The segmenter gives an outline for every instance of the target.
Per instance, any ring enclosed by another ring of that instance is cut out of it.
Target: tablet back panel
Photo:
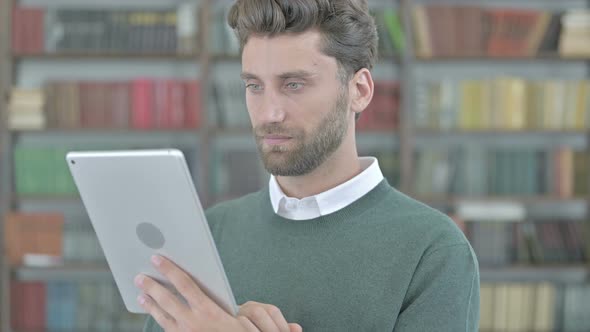
[[[133,282],[136,275],[142,273],[152,277],[169,287],[170,283],[150,264],[150,257],[156,253],[169,258],[190,274],[206,293],[231,314],[236,314],[235,301],[220,260],[183,155],[179,150],[164,150],[113,151],[107,152],[69,152],[66,158],[82,199],[127,309],[131,312],[140,313],[146,312],[137,302],[137,297],[140,293]]]

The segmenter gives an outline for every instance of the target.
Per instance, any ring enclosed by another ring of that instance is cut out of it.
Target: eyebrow
[[[297,70],[295,71],[287,72],[279,74],[278,78],[282,79],[295,78],[308,78],[318,75],[316,74],[308,71],[302,70]],[[246,72],[242,72],[240,76],[243,80],[254,79],[259,79],[259,77],[254,74]]]

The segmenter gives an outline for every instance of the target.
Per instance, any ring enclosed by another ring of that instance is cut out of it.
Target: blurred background
[[[590,331],[590,222],[588,217],[590,137],[590,0],[368,0],[380,32],[379,61],[373,73],[376,84],[374,99],[357,124],[359,154],[376,156],[388,181],[400,190],[450,215],[468,237],[478,256],[481,274],[481,331]],[[257,156],[244,100],[237,40],[225,22],[230,0],[0,0],[0,254],[0,332],[51,331],[140,331],[145,316],[126,313],[63,157],[68,150],[176,148],[184,151],[204,207],[260,189],[269,179]]]

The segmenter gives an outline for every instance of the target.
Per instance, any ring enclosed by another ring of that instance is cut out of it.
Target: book
[[[562,33],[561,21],[565,22],[560,12],[554,12],[524,8],[485,6],[454,4],[428,4],[414,6],[412,13],[412,19],[415,32],[415,44],[416,54],[420,57],[457,57],[461,56],[474,57],[478,56],[497,57],[528,57],[555,53],[571,40],[578,40],[577,45],[582,45],[586,35],[582,33],[571,32],[567,35]],[[578,12],[578,19],[568,21],[584,21],[579,18],[582,14]],[[573,23],[577,27],[580,32],[579,23]]]
[[[15,7],[12,14],[13,18],[13,51],[18,54],[66,53],[70,52],[87,53],[124,53],[193,54],[197,49],[197,18],[195,6],[191,4],[181,4],[178,8],[133,10],[125,9],[86,9],[50,7],[46,9],[22,6]]]
[[[370,103],[362,113],[356,124],[356,128],[361,131],[385,131],[395,129],[399,126],[400,99],[400,86],[398,82],[392,81],[375,81],[373,98]]]
[[[559,54],[563,56],[574,56],[585,57],[590,56],[590,10],[582,9],[577,9],[575,10],[571,10],[564,14],[561,19],[562,27],[559,44]]]
[[[487,52],[490,56],[532,56],[537,49],[544,31],[548,23],[549,15],[539,10],[517,9],[489,9],[488,12],[490,23],[490,28],[488,33]]]
[[[45,97],[41,89],[31,89],[13,88],[10,94],[8,108],[8,128],[14,130],[36,130],[46,128],[46,116],[44,111],[45,105]]]
[[[5,246],[5,252],[7,253],[9,264],[15,266],[22,265],[25,254],[42,254],[54,256],[62,256],[62,231],[64,220],[63,215],[58,213],[9,213],[5,218],[5,236],[4,240]]]
[[[557,298],[557,292],[554,285],[547,283],[541,283],[536,290],[536,294],[535,321],[534,326],[536,330],[546,332],[553,331],[556,326],[555,319],[556,321],[556,310],[555,310]]]
[[[25,6],[14,6],[12,13],[12,34],[11,38],[12,42],[12,50],[15,55],[25,55],[42,54],[45,48],[44,41],[44,10],[40,8]]]
[[[30,331],[43,330],[46,326],[47,319],[46,314],[47,292],[45,283],[41,282],[29,282],[10,280],[10,287],[11,319],[11,325],[13,329]]]
[[[480,293],[480,322],[479,331],[533,331],[546,332],[564,329],[558,324],[557,316],[561,310],[558,291],[556,285],[546,282],[508,282],[492,283],[482,282]],[[564,331],[579,331],[566,329]],[[570,324],[566,322],[564,326]]]
[[[555,79],[535,80],[516,77],[499,77],[492,79],[462,80],[458,81],[449,79],[421,82],[417,88],[417,107],[414,125],[420,129],[431,129],[445,131],[456,129],[471,131],[494,130],[519,131],[526,130],[548,130],[581,131],[588,127],[587,110],[590,98],[590,80],[567,80]]]
[[[382,15],[387,34],[383,34],[381,38],[390,39],[391,43],[395,49],[396,53],[400,54],[406,49],[405,42],[405,35],[403,29],[403,25],[400,17],[396,11],[392,8],[388,8],[383,10]]]

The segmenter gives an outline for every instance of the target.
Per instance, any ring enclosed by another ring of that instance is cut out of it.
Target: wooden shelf
[[[82,203],[81,198],[77,195],[22,195],[14,194],[12,197],[12,202],[15,203],[31,202],[38,203],[53,203],[57,204],[62,203]]]
[[[481,282],[538,282],[573,283],[583,283],[590,280],[590,271],[586,266],[578,265],[572,266],[543,266],[539,267],[531,266],[500,267],[498,268],[484,267],[480,269]],[[107,265],[68,265],[57,267],[20,267],[12,268],[12,274],[13,278],[23,281],[44,281],[67,280],[103,280],[112,278],[110,270]]]
[[[93,280],[100,281],[109,280],[112,276],[110,270],[106,264],[69,264],[68,265],[53,267],[15,267],[11,268],[11,272],[12,278],[22,281],[55,281],[59,280],[76,281],[86,281]]]
[[[21,135],[50,134],[60,135],[65,134],[74,134],[78,135],[89,134],[118,134],[139,135],[147,133],[152,134],[164,134],[168,135],[181,134],[188,134],[186,133],[194,134],[198,132],[199,128],[175,129],[145,129],[123,128],[85,128],[82,127],[78,128],[47,128],[36,130],[10,129],[10,134]]]
[[[72,52],[66,53],[57,53],[35,54],[12,54],[13,58],[18,61],[27,60],[85,60],[83,59],[92,60],[165,60],[188,61],[198,61],[200,55],[196,54],[185,54],[163,53],[120,53],[98,52],[94,53]]]
[[[214,54],[210,56],[210,58],[215,61],[241,61],[241,58],[239,54]],[[400,63],[402,58],[398,55],[378,55],[377,59],[379,63],[380,62],[389,62]]]
[[[545,55],[525,56],[499,56],[477,55],[443,56],[435,56],[431,57],[418,55],[415,56],[415,60],[419,62],[448,62],[491,61],[496,62],[500,61],[513,62],[548,61],[564,62],[579,61],[590,61],[590,55],[582,57],[578,56],[561,56],[558,54],[543,54]]]
[[[476,143],[488,147],[520,147],[533,148],[537,147],[545,149],[566,146],[581,150],[587,146],[588,132],[582,131],[549,131],[535,130],[511,131],[505,130],[493,131],[489,130],[475,131],[468,131],[456,130],[448,131],[426,130],[418,130],[415,132],[416,146],[419,148],[428,148],[434,146],[442,146],[471,144]]]
[[[516,195],[506,196],[462,196],[443,195],[439,196],[435,196],[423,197],[417,196],[417,199],[426,202],[450,204],[455,204],[459,202],[468,202],[472,201],[479,202],[483,201],[488,202],[513,202],[527,204],[569,203],[586,204],[587,201],[585,197],[562,198],[554,196],[520,196]]]
[[[96,144],[115,147],[118,146],[125,146],[153,148],[160,147],[185,147],[194,146],[200,142],[202,132],[196,129],[182,130],[140,130],[118,129],[81,129],[53,129],[22,131],[11,131],[12,137],[14,144],[21,144],[29,146],[49,146],[72,147],[88,145],[92,146]]]
[[[400,55],[378,55],[377,59],[379,63],[380,62],[393,62],[398,64],[401,63],[402,59]]]
[[[246,128],[228,128],[226,129],[210,129],[209,134],[212,142],[216,142],[221,150],[228,148],[243,150],[255,149],[255,142],[252,129]],[[358,150],[362,152],[365,151],[394,151],[399,148],[399,136],[397,132],[388,131],[360,131],[356,134]]]
[[[209,57],[213,60],[216,61],[241,61],[241,58],[239,54],[213,54]]]
[[[207,129],[211,135],[223,136],[224,135],[252,135],[252,129],[249,127],[222,128],[215,128],[214,127]],[[383,136],[393,136],[398,135],[398,130],[357,130],[356,133],[357,137],[360,136],[372,136],[376,135]]]
[[[241,61],[241,59],[240,55],[236,54],[213,54],[212,56],[211,54],[211,59],[217,61]],[[377,60],[377,62],[391,62],[400,63],[402,58],[398,55],[378,55]]]
[[[574,135],[587,135],[589,131],[583,130],[540,130],[531,130],[527,129],[521,130],[487,130],[489,129],[481,130],[473,130],[455,129],[447,130],[425,129],[416,129],[415,134],[421,136],[431,136],[454,135],[557,135],[567,136]]]
[[[495,131],[489,130],[473,130],[469,131],[465,130],[440,131],[436,130],[416,130],[414,135],[418,138],[428,139],[451,138],[455,137],[469,139],[480,137],[493,138],[510,137],[519,138],[526,137],[549,136],[553,139],[566,138],[581,138],[585,139],[589,133],[585,131],[533,130],[499,130]],[[170,129],[145,129],[123,128],[46,128],[37,130],[10,129],[10,133],[15,134],[78,134],[95,133],[106,134],[110,133],[139,134],[145,133],[156,134],[176,134],[195,133],[204,130],[204,128]],[[214,135],[251,135],[253,130],[249,127],[241,127],[225,128],[211,127],[207,129],[209,134]],[[398,134],[398,130],[393,129],[389,130],[357,130],[356,135],[389,135]]]
[[[210,135],[217,136],[238,135],[247,135],[252,136],[253,134],[253,129],[249,127],[245,127],[225,128],[216,128],[212,127],[208,129]]]
[[[454,209],[461,203],[475,202],[498,203],[506,202],[511,203],[522,204],[525,208],[527,221],[539,222],[548,221],[560,221],[585,220],[588,216],[588,207],[589,201],[585,198],[562,198],[547,196],[505,196],[469,197],[451,196],[425,197],[415,196],[417,200],[421,201],[430,206],[443,210]]]
[[[100,330],[94,329],[77,329],[77,328],[73,330],[71,329],[51,329],[31,330],[17,330],[13,329],[9,331],[13,332],[97,332]],[[139,326],[138,329],[120,330],[118,328],[117,332],[136,332],[140,330],[141,330],[142,326]]]
[[[547,282],[563,284],[582,283],[590,281],[590,271],[587,266],[579,265],[575,266],[551,266],[547,267],[543,266],[538,267],[530,266],[501,267],[497,268],[484,267],[480,269],[480,274],[481,282],[503,283],[506,282]]]

